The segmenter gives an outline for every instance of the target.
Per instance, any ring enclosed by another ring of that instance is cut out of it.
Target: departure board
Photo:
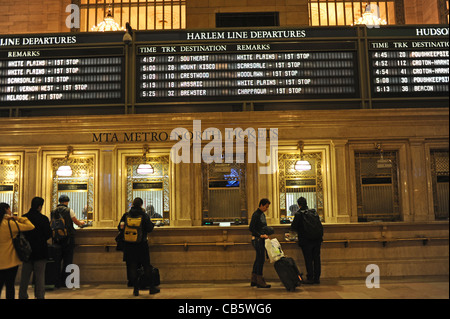
[[[124,71],[123,67],[124,61],[123,47],[97,48],[78,48],[71,48],[15,49],[0,51],[0,106],[29,105],[61,105],[84,104],[123,103],[124,99]]]
[[[373,41],[369,42],[369,52],[372,93],[373,97],[378,98],[398,97],[449,96],[449,40],[428,39],[426,40],[407,40],[385,41]]]
[[[354,98],[359,96],[358,73],[356,42],[351,41],[331,42],[272,42],[267,41],[260,43],[232,43],[161,45],[143,45],[137,47],[137,77],[136,96],[137,102],[146,103],[166,101],[206,101],[223,100],[227,101],[320,99],[339,98]]]

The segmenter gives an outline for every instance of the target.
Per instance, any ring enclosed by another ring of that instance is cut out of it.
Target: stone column
[[[424,139],[420,138],[409,139],[410,147],[410,160],[411,168],[410,170],[412,179],[410,179],[411,183],[412,209],[413,221],[423,221],[434,220],[434,212],[429,210],[428,202],[432,199],[428,199],[427,176],[427,170],[426,161]]]
[[[328,171],[332,174],[332,210],[325,215],[325,222],[336,223],[347,223],[351,221],[350,189],[349,184],[349,174],[347,150],[347,144],[348,140],[332,140],[332,150],[331,167]]]
[[[100,154],[98,172],[99,172],[98,183],[98,189],[94,189],[98,198],[98,210],[97,218],[94,225],[98,227],[114,227],[117,222],[116,217],[117,219],[116,194],[116,188],[115,186],[116,182],[115,157],[114,146],[107,148],[106,147],[100,150]]]
[[[19,216],[25,214],[31,206],[31,201],[35,196],[43,197],[41,193],[41,189],[38,184],[38,172],[40,172],[39,165],[39,148],[26,148],[25,153],[23,159],[23,174],[24,174],[22,182],[23,184],[21,198],[22,196],[22,201],[21,206],[19,203]]]

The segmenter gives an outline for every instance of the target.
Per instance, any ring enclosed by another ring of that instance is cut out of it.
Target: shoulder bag
[[[18,231],[18,235],[14,238],[13,235],[10,224],[10,220],[8,220],[8,224],[13,245],[16,251],[19,258],[22,262],[28,262],[30,259],[31,253],[32,251],[30,243],[28,241],[20,230],[20,228],[16,220],[12,219],[16,224]]]

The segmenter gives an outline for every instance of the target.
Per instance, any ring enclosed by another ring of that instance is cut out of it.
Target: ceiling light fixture
[[[300,153],[300,160],[299,160],[295,163],[294,168],[297,171],[307,171],[311,170],[312,167],[310,163],[307,161],[303,159],[303,150],[304,146],[302,142],[300,142],[299,141],[298,146]]]
[[[151,164],[147,162],[147,154],[149,151],[149,150],[148,146],[144,146],[144,155],[143,153],[144,161],[145,163],[140,164],[137,169],[137,173],[140,175],[150,175],[154,173],[154,170]]]
[[[125,31],[125,28],[121,27],[117,22],[115,22],[112,12],[111,5],[109,3],[107,13],[103,21],[98,24],[98,25],[91,28],[91,31],[99,32],[112,31]]]
[[[365,11],[360,18],[354,21],[354,25],[365,25],[371,27],[378,27],[381,25],[387,25],[387,24],[386,20],[380,18],[379,15],[379,8],[377,5],[373,5],[369,3],[365,8]]]
[[[70,145],[67,150],[67,154],[65,158],[65,161],[64,165],[61,165],[56,172],[56,174],[57,176],[68,177],[72,176],[72,172],[73,173],[71,168],[68,164],[69,156],[73,153],[73,149]]]

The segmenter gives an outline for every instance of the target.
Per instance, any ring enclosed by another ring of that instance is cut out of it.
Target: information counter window
[[[77,219],[89,222],[94,220],[93,212],[94,202],[94,162],[93,158],[80,158],[72,157],[68,159],[53,159],[52,162],[53,179],[52,184],[52,210],[59,204],[59,197],[62,195],[67,195],[70,200],[68,206],[70,208],[74,211]],[[70,166],[72,172],[70,176],[62,176],[57,173],[61,166]]]
[[[204,163],[202,166],[203,176],[203,188],[202,209],[203,215],[202,217],[204,225],[216,225],[222,223],[243,224],[247,224],[247,203],[245,173],[245,163],[214,163],[208,164]]]
[[[19,187],[20,167],[20,163],[19,159],[15,159],[3,158],[0,157],[0,202],[3,202],[9,204],[13,213],[17,214],[19,210]]]
[[[431,150],[431,169],[432,175],[433,191],[434,211],[436,220],[444,220],[449,218],[449,150]]]
[[[358,212],[358,221],[362,222],[377,221],[397,221],[401,220],[399,203],[397,153],[398,152],[393,151],[389,152],[384,152],[381,157],[379,152],[355,152],[357,206]]]
[[[293,220],[295,214],[299,208],[297,202],[298,198],[303,197],[307,199],[308,208],[316,210],[323,220],[323,200],[322,153],[309,153],[302,155],[302,160],[308,161],[312,168],[308,170],[299,170],[295,168],[297,163],[300,159],[299,154],[280,154],[278,159],[279,163],[280,211],[281,222],[286,223]]]
[[[169,224],[170,202],[169,175],[169,156],[160,156],[158,157],[146,157],[146,166],[145,170],[141,170],[140,166],[143,161],[143,157],[127,157],[126,163],[127,171],[127,210],[130,209],[134,198],[138,197],[142,198],[146,212],[154,223],[167,225]]]

